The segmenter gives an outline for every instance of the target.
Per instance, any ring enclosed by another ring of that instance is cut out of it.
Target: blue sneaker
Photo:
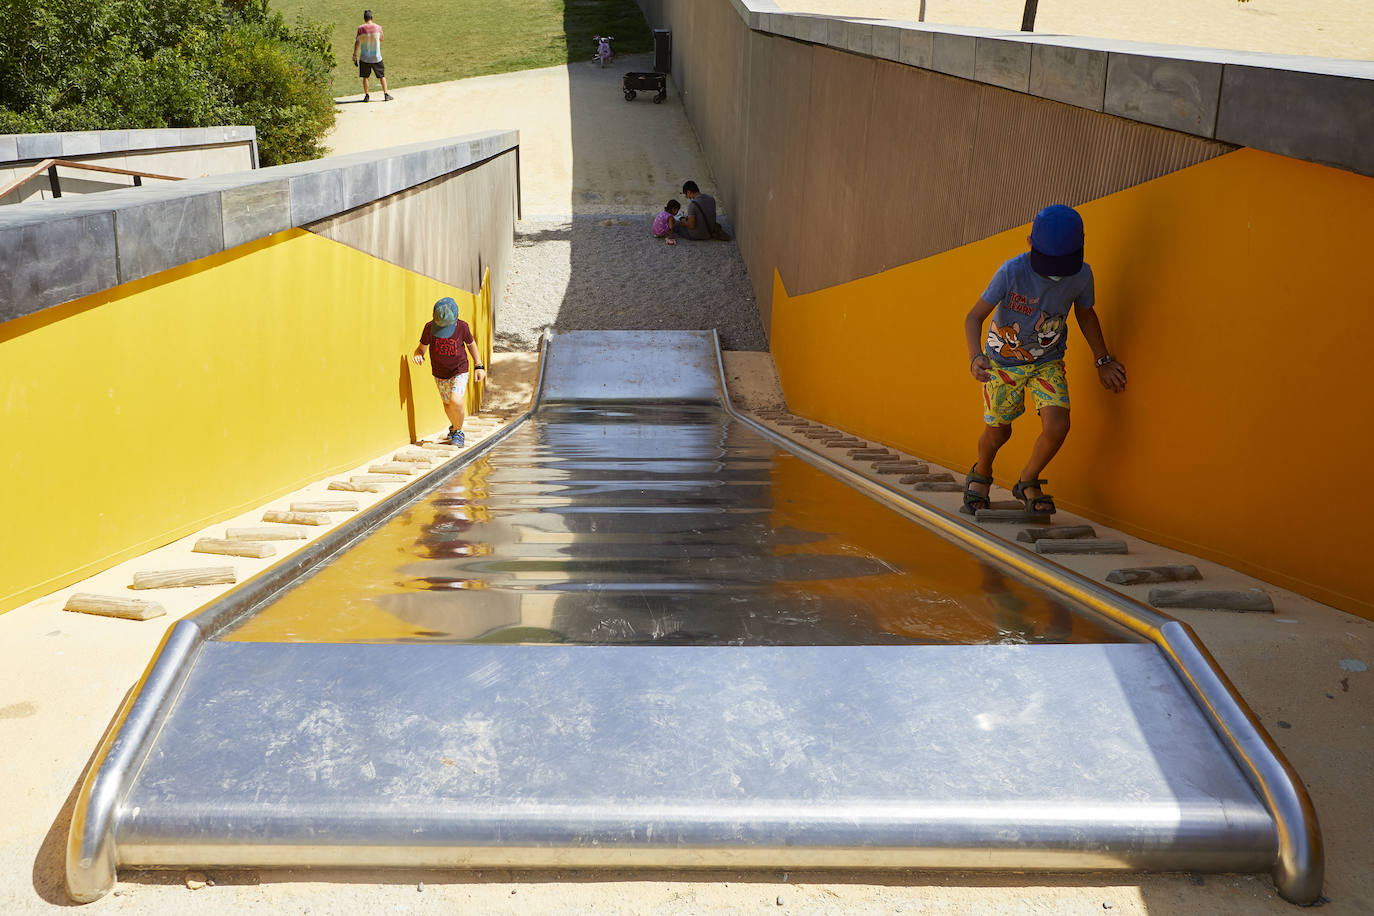
[[[462,430],[457,430],[450,428],[450,432],[448,440],[451,445],[462,447],[465,445],[465,436]]]

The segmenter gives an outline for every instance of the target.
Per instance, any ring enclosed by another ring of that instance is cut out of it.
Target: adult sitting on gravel
[[[716,215],[716,202],[712,196],[701,193],[697,184],[691,180],[687,180],[681,189],[689,201],[685,216],[679,219],[675,228],[678,235],[693,240],[708,240],[713,238],[712,228],[717,226]]]

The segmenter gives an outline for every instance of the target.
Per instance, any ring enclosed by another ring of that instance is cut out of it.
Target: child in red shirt
[[[412,357],[414,365],[423,365],[428,348],[433,348],[432,371],[450,426],[447,436],[449,443],[460,447],[466,444],[462,426],[466,418],[465,399],[470,361],[478,383],[485,378],[485,366],[480,363],[480,358],[470,326],[459,318],[457,303],[449,296],[436,301],[433,311],[433,320],[425,324],[419,344]]]

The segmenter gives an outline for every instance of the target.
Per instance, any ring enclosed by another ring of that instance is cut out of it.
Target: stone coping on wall
[[[74,159],[82,157],[178,148],[189,148],[237,143],[256,143],[256,127],[231,125],[211,127],[82,131],[22,134],[0,134],[0,167],[50,158]]]
[[[752,30],[935,71],[1145,123],[1374,176],[1374,62],[1214,49],[1086,37],[787,12],[769,0],[730,0]]]
[[[287,165],[194,179],[153,187],[121,189],[55,200],[11,205],[0,209],[0,320],[8,321],[280,232],[342,213],[493,158],[518,147],[518,130],[496,130]]]

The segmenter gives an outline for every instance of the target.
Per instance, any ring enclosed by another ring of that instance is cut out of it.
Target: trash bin
[[[653,32],[654,56],[653,71],[665,73],[671,72],[672,43],[670,30],[656,28]]]

